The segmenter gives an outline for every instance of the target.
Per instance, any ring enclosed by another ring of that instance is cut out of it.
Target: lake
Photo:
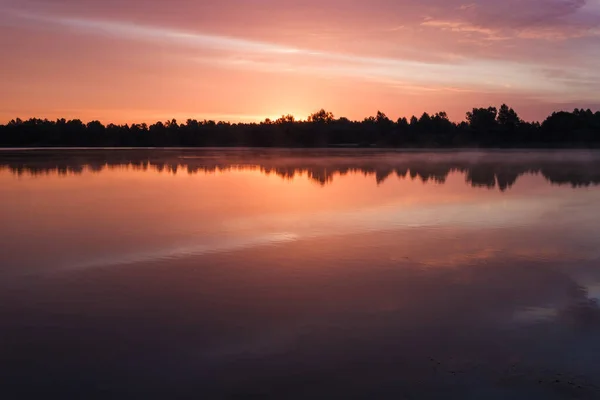
[[[70,150],[0,150],[0,396],[5,399],[42,398],[239,398],[310,399],[321,398],[598,399],[600,390],[600,151],[441,151],[314,150],[74,149]]]

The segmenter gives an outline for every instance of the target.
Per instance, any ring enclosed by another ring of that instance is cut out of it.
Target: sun
[[[269,120],[272,122],[279,121],[285,121],[289,122],[296,121],[305,121],[310,113],[306,112],[298,111],[293,112],[287,112],[275,113],[265,116],[262,121]]]

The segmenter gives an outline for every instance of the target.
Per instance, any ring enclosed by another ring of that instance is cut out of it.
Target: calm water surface
[[[9,399],[36,398],[321,398],[600,399],[600,152],[428,152],[187,150],[0,151],[0,397]]]

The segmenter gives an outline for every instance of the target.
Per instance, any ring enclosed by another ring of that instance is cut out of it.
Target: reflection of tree
[[[488,187],[493,188],[496,184],[496,176],[494,166],[490,165],[483,165],[476,168],[470,168],[466,170],[467,178],[467,182],[470,182],[472,186],[483,187]]]
[[[428,153],[340,152],[249,151],[234,150],[217,152],[184,150],[154,151],[127,150],[109,151],[96,150],[76,151],[48,151],[30,152],[11,151],[0,154],[0,168],[5,168],[18,175],[26,174],[37,175],[56,173],[61,175],[80,174],[86,169],[92,172],[99,172],[109,168],[127,168],[135,170],[153,169],[162,173],[175,173],[184,169],[188,174],[207,173],[237,169],[256,169],[266,174],[275,174],[285,179],[292,179],[298,175],[306,175],[312,180],[322,185],[331,183],[335,177],[353,173],[373,175],[378,185],[384,182],[391,176],[408,177],[426,182],[444,183],[451,172],[463,172],[466,176],[466,181],[474,187],[499,188],[502,192],[512,187],[520,176],[531,173],[543,175],[550,183],[561,185],[566,184],[576,187],[600,184],[600,158],[570,158],[562,159],[522,157],[512,161],[510,154],[491,157],[484,153],[484,157],[469,158],[449,155],[439,159]]]

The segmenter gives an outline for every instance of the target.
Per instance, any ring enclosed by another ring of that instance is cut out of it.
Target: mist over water
[[[438,398],[592,399],[600,397],[600,308],[600,151],[389,152],[379,151],[73,149],[0,151],[0,396],[7,398],[72,397],[101,398],[231,398],[249,396],[264,398]]]

